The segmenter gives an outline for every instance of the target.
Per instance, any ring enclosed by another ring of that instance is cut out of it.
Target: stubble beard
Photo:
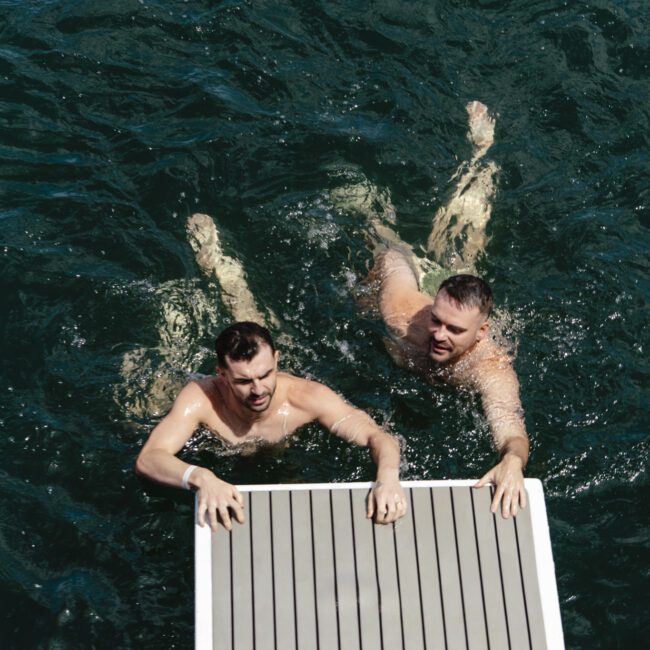
[[[429,356],[430,360],[437,364],[441,365],[446,363],[452,360],[452,351],[446,346],[440,349],[444,355],[444,358],[439,358],[440,352],[434,352],[435,339],[432,337],[429,344]]]
[[[271,403],[275,390],[273,392],[269,392],[262,396],[256,396],[259,397],[265,397],[265,401],[264,401],[258,405],[251,402],[249,397],[244,402],[244,406],[249,410],[255,413],[261,413],[265,411],[270,407]]]

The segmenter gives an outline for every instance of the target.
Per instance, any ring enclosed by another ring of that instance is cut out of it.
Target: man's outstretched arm
[[[311,381],[309,403],[315,418],[334,434],[350,443],[369,448],[373,460],[376,466],[376,479],[368,500],[367,514],[369,518],[373,517],[377,523],[387,524],[393,522],[405,514],[408,506],[406,495],[399,481],[400,451],[398,440],[380,428],[366,413],[349,405],[337,394],[321,384]]]
[[[244,523],[243,502],[241,495],[235,487],[218,478],[213,472],[206,468],[189,465],[175,456],[202,422],[201,413],[207,399],[201,388],[195,383],[189,383],[178,395],[171,410],[152,431],[149,438],[143,447],[136,461],[136,472],[154,481],[170,486],[196,490],[198,499],[198,521],[201,526],[205,525],[206,513],[211,529],[216,532],[219,517],[227,530],[232,530],[231,512],[239,523]]]
[[[475,487],[481,487],[492,484],[496,487],[491,507],[492,513],[501,508],[502,517],[515,516],[519,509],[526,506],[526,495],[524,485],[524,470],[528,461],[529,451],[529,442],[523,418],[523,411],[519,397],[519,385],[514,371],[510,363],[505,358],[493,361],[486,367],[481,368],[479,386],[483,406],[495,444],[500,456],[500,462],[483,476]]]

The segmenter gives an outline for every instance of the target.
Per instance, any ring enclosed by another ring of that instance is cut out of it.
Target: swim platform
[[[221,527],[216,534],[195,524],[195,642],[197,650],[330,649],[408,650],[429,649],[563,650],[564,642],[543,490],[539,479],[525,479],[529,505],[515,517],[505,520],[490,513],[491,488],[473,489],[474,481],[402,481],[409,500],[409,512],[393,525],[376,525],[365,516],[370,483],[238,486],[245,500],[246,524],[234,524],[231,534]]]

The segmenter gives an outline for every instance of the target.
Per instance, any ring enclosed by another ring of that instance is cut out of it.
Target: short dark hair
[[[470,308],[477,307],[481,313],[489,318],[493,303],[492,291],[487,283],[479,277],[467,274],[458,274],[450,277],[444,280],[440,286],[439,291],[444,290],[450,298],[456,302],[462,307]]]
[[[258,352],[261,344],[267,344],[275,353],[275,347],[270,332],[264,327],[254,322],[245,321],[232,324],[221,332],[215,340],[215,350],[217,354],[219,367],[227,368],[226,356],[235,361],[243,360],[250,361]]]

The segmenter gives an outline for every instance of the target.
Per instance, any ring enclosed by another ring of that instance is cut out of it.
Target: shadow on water
[[[338,208],[333,196],[347,183],[373,188],[376,208],[393,202],[399,235],[417,248],[426,242],[432,217],[452,192],[451,176],[468,153],[464,104],[478,98],[497,114],[496,142],[488,155],[500,166],[488,247],[478,267],[493,286],[506,333],[513,341],[533,453],[528,472],[545,483],[567,648],[640,647],[648,634],[645,605],[650,527],[645,503],[650,436],[648,403],[649,213],[648,19],[642,3],[491,2],[375,3],[112,1],[99,4],[0,2],[0,137],[2,296],[0,435],[0,587],[3,648],[191,647],[193,635],[192,500],[190,494],[145,483],[133,474],[134,458],[165,406],[154,412],[145,401],[160,376],[168,382],[167,405],[177,385],[213,368],[212,337],[230,318],[215,283],[200,273],[185,234],[186,217],[199,210],[215,218],[226,252],[241,261],[260,306],[275,313],[284,369],[324,381],[401,436],[405,479],[479,477],[495,459],[480,406],[472,396],[425,386],[392,365],[383,349],[381,325],[356,309],[355,293],[370,264],[366,214]],[[182,453],[236,483],[368,480],[373,476],[368,455],[309,427],[286,450],[247,457],[231,456],[197,438]],[[121,377],[128,353],[137,372]]]

